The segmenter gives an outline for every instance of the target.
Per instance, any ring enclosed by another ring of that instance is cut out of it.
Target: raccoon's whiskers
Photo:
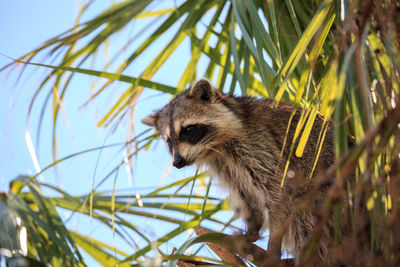
[[[211,131],[202,138],[199,142],[200,144],[204,144],[212,140],[212,138],[216,137],[215,136],[215,132],[217,131],[213,130]]]
[[[212,140],[217,138],[215,129],[211,131],[201,139],[193,149],[191,154],[195,156],[200,154],[203,151],[212,151],[220,155],[221,156],[223,156],[223,153],[214,147],[215,143],[216,142],[211,142],[214,141]],[[192,161],[192,158],[189,158],[188,161]]]
[[[211,146],[207,146],[208,149],[213,151],[217,153],[221,156],[223,156],[223,153],[220,151]]]

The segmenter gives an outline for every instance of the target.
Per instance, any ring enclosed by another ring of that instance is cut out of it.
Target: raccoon
[[[322,206],[327,192],[319,192],[310,208],[299,210],[296,200],[313,186],[315,177],[321,175],[334,161],[334,152],[332,126],[321,117],[316,118],[302,157],[297,157],[290,150],[297,125],[301,117],[301,110],[285,103],[275,105],[270,101],[247,96],[237,97],[225,94],[214,88],[208,80],[202,79],[196,82],[188,89],[175,97],[169,104],[142,120],[144,124],[154,127],[164,139],[173,158],[173,166],[180,168],[194,164],[208,167],[211,177],[217,177],[219,184],[229,192],[231,206],[244,221],[247,227],[247,235],[253,237],[253,241],[259,238],[259,234],[262,229],[269,228],[270,236],[277,232],[286,223],[287,227],[283,239],[269,240],[268,249],[276,248],[280,259],[281,245],[298,259],[316,223],[318,211]],[[326,237],[330,234],[326,231],[320,235],[318,251],[320,258],[323,258],[327,250]],[[316,166],[314,164],[322,129],[326,124],[328,127]],[[288,159],[290,162],[284,184],[281,187],[285,166]],[[287,225],[290,214],[294,215]]]

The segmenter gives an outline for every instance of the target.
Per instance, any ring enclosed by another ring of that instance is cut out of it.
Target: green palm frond
[[[179,93],[199,77],[206,76],[221,90],[273,99],[275,103],[286,101],[303,110],[294,137],[290,150],[291,156],[302,157],[316,116],[324,115],[325,123],[318,136],[319,146],[315,148],[314,168],[330,122],[334,125],[337,164],[328,172],[337,178],[332,190],[342,191],[365,200],[369,213],[362,215],[371,222],[374,242],[369,252],[382,255],[376,262],[394,265],[400,261],[397,251],[399,243],[396,233],[399,229],[399,180],[400,66],[399,4],[395,1],[348,1],[314,0],[307,1],[291,0],[280,1],[272,0],[219,0],[181,1],[158,8],[156,0],[126,0],[112,5],[90,20],[77,23],[73,28],[49,40],[40,47],[13,62],[8,68],[20,64],[46,68],[51,71],[35,91],[29,109],[28,120],[40,94],[48,95],[40,108],[38,137],[46,107],[51,104],[53,163],[41,173],[71,158],[93,150],[80,152],[62,159],[57,158],[57,125],[65,96],[73,79],[82,73],[96,79],[94,92],[82,102],[93,105],[101,95],[113,95],[97,122],[98,127],[121,127],[121,121],[133,121],[133,112],[144,90],[152,90],[172,95]],[[80,251],[84,251],[100,263],[108,266],[138,264],[150,259],[175,264],[177,260],[210,261],[201,255],[184,256],[185,249],[196,243],[212,242],[222,246],[223,233],[215,233],[187,241],[176,254],[170,256],[163,246],[189,229],[196,228],[203,221],[215,226],[205,230],[237,229],[228,221],[221,220],[216,214],[230,209],[226,201],[210,194],[211,182],[206,172],[182,179],[138,197],[120,194],[114,190],[102,192],[95,187],[85,196],[73,196],[54,186],[38,182],[35,176],[15,180],[11,185],[11,193],[3,198],[0,204],[8,208],[0,219],[6,223],[10,238],[6,242],[1,238],[1,247],[18,248],[17,229],[10,220],[13,216],[21,218],[28,230],[29,254],[44,263],[75,265],[85,263]],[[133,249],[127,251],[72,229],[59,214],[61,209],[96,221]],[[129,160],[150,147],[159,135],[146,131],[125,144]],[[174,225],[165,234],[152,240],[132,218],[149,218]],[[158,81],[157,74],[171,67],[170,61],[180,61],[181,72],[173,85]],[[120,162],[99,183],[117,176],[119,169],[127,163],[122,156]],[[135,35],[124,42],[114,42],[118,37],[125,34],[133,23],[136,27]],[[337,203],[337,197],[333,193],[323,212],[331,212]],[[109,42],[116,45],[109,58],[103,58]],[[350,171],[355,173],[356,183],[352,184],[346,181]],[[189,51],[188,60],[181,61],[182,46]],[[90,60],[99,62],[94,69],[88,67]],[[90,2],[82,8],[82,15],[90,8]],[[49,190],[55,195],[43,194],[42,188]],[[358,225],[358,217],[353,215],[353,224]],[[305,256],[312,255],[312,244]],[[123,88],[114,91],[116,82]],[[185,219],[178,218],[175,214],[185,215]],[[203,188],[200,194],[193,188]],[[215,257],[214,262],[225,263]]]

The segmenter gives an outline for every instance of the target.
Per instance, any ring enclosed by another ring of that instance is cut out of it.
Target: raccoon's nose
[[[186,161],[185,160],[182,156],[178,155],[177,155],[174,160],[173,162],[173,166],[179,169],[185,166],[186,165]]]

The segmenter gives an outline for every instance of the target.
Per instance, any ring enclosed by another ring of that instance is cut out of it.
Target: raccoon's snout
[[[179,169],[185,166],[187,165],[185,164],[187,164],[185,159],[180,155],[177,155],[174,160],[173,162],[173,166]]]

